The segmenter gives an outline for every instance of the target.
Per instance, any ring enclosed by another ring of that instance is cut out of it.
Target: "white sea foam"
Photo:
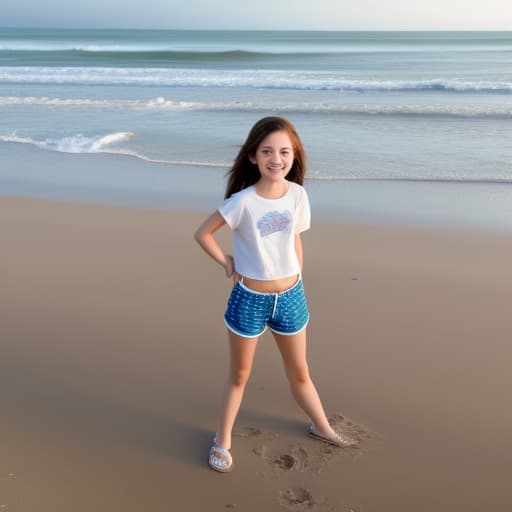
[[[39,140],[28,137],[19,136],[14,132],[13,134],[0,136],[0,141],[33,145],[42,149],[59,152],[68,153],[99,153],[108,151],[108,146],[131,139],[135,135],[131,132],[118,132],[105,135],[100,135],[91,137],[78,134],[67,136],[57,139],[48,138],[43,140]]]
[[[183,110],[204,109],[208,109],[208,104],[199,102],[190,102],[166,100],[165,98],[159,97],[148,100],[131,100],[109,99],[71,98],[61,98],[41,97],[27,96],[23,97],[11,96],[0,96],[0,106],[14,106],[18,105],[27,106],[73,107],[109,108],[116,109],[149,110],[161,109],[170,110]],[[212,108],[215,109],[215,104],[212,104]]]
[[[371,115],[413,115],[436,116],[489,117],[512,117],[512,104],[495,104],[491,105],[479,104],[390,104],[368,103],[309,103],[305,102],[293,103],[247,102],[191,102],[170,100],[163,97],[158,97],[147,100],[131,100],[109,99],[37,97],[0,96],[0,106],[35,106],[65,108],[85,108],[118,109],[140,111],[183,111],[192,110],[215,111],[274,111],[300,113],[366,114]]]
[[[229,165],[225,163],[196,161],[190,160],[156,159],[125,147],[111,147],[120,143],[125,142],[133,138],[135,134],[131,132],[116,132],[105,135],[85,136],[82,134],[77,134],[66,136],[56,139],[48,138],[41,140],[30,137],[18,135],[14,132],[8,135],[0,135],[0,142],[32,145],[40,149],[63,153],[84,154],[102,153],[134,157],[152,163],[198,167],[227,168]]]
[[[109,85],[171,86],[178,87],[260,88],[273,89],[318,90],[356,92],[387,92],[432,91],[512,94],[512,82],[504,80],[500,81],[446,79],[424,80],[367,80],[346,78],[342,73],[332,72],[265,70],[217,70],[162,68],[151,68],[83,67],[5,66],[0,68],[0,83]]]

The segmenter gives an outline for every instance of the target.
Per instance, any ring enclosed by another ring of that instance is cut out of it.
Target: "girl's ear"
[[[257,160],[255,156],[256,155],[250,154],[248,155],[249,161],[253,164],[257,164]]]

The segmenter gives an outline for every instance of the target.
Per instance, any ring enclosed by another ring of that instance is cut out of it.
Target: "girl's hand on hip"
[[[232,277],[235,272],[234,261],[233,256],[229,255],[225,255],[225,263],[224,267],[225,269],[226,277]]]
[[[226,255],[226,266],[225,264],[226,277],[231,277],[232,278],[234,283],[238,282],[239,281],[241,277],[239,273],[235,270],[233,257],[230,255]]]

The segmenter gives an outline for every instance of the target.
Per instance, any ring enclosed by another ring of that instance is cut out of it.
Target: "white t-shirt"
[[[290,181],[288,192],[280,199],[268,199],[258,195],[254,184],[234,194],[224,202],[218,210],[234,233],[233,242],[233,254],[236,271],[245,277],[261,280],[272,280],[292,276],[301,272],[295,248],[295,235],[310,228],[310,209],[308,197],[303,187]]]

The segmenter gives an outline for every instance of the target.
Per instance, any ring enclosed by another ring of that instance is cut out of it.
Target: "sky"
[[[259,0],[246,2],[240,0],[0,0],[0,26],[7,27],[131,28],[166,29],[178,29],[335,30],[512,30],[512,0],[286,0]]]

